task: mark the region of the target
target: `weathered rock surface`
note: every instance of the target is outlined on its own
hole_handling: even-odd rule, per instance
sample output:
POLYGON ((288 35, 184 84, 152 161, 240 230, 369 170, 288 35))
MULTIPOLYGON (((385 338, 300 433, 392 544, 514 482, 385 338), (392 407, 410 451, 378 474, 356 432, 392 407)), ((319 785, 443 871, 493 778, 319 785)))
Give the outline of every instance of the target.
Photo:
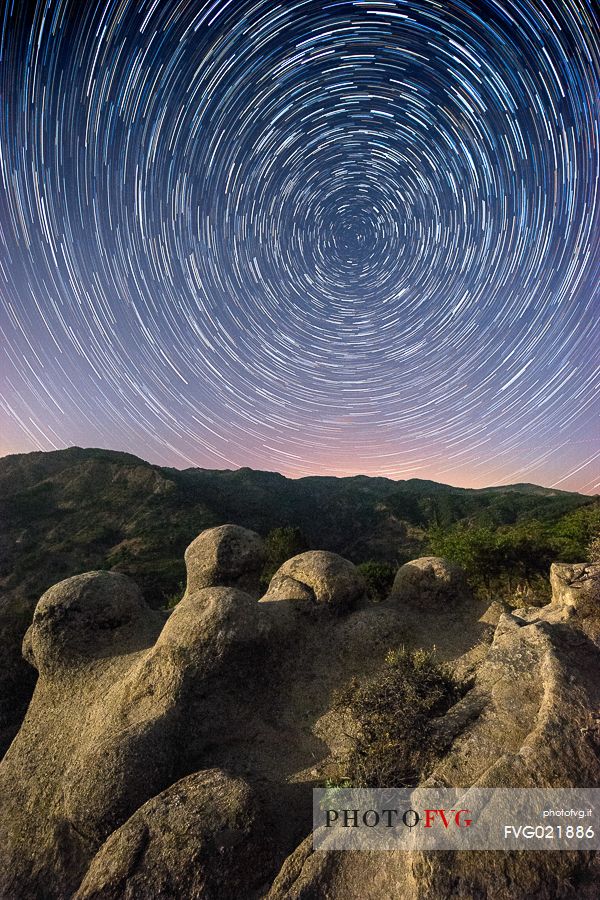
POLYGON ((325 551, 308 551, 294 557, 283 564, 273 576, 267 592, 262 599, 267 602, 281 600, 304 600, 327 605, 338 610, 349 610, 365 597, 366 585, 361 574, 352 563, 336 554, 325 551))
POLYGON ((215 769, 193 774, 181 780, 143 805, 125 824, 111 835, 95 857, 76 895, 76 900, 119 900, 122 898, 171 898, 175 896, 208 900, 236 900, 256 896, 271 874, 268 830, 259 802, 247 783, 215 769))
POLYGON ((577 622, 595 641, 600 640, 600 617, 598 613, 600 606, 600 563, 593 564, 552 564, 550 572, 550 578, 552 589, 552 604, 559 609, 564 609, 566 616, 574 615, 577 622))
POLYGON ((254 532, 239 526, 225 525, 203 531, 188 547, 185 554, 185 559, 187 570, 187 584, 186 595, 206 587, 223 586, 235 587, 258 594, 259 590, 259 580, 264 564, 264 544, 259 535, 254 532))
MULTIPOLYGON (((488 655, 478 671, 473 688, 436 724, 451 748, 423 786, 538 787, 596 786, 600 777, 600 727, 594 713, 599 697, 598 650, 581 636, 549 627, 543 618, 526 625, 516 616, 506 615, 501 619, 488 655)), ((498 900, 532 897, 550 900, 557 898, 596 898, 600 872, 597 861, 589 854, 543 853, 456 852, 440 854, 386 852, 384 856, 373 852, 314 853, 310 837, 287 858, 269 893, 269 900, 307 900, 321 896, 373 900, 382 896, 416 900, 440 900, 451 896, 487 898, 498 900)))
POLYGON ((600 564, 559 564, 553 563, 550 570, 550 579, 553 593, 552 600, 553 604, 571 606, 580 611, 596 613, 600 602, 600 564))
POLYGON ((34 613, 32 624, 26 633, 23 644, 23 656, 42 674, 47 676, 113 652, 115 647, 132 648, 144 640, 146 605, 137 586, 125 576, 107 572, 92 572, 65 580, 49 589, 41 598, 34 613))
POLYGON ((370 675, 392 647, 436 645, 442 658, 474 679, 467 693, 435 725, 445 751, 430 776, 430 784, 470 786, 572 786, 600 784, 600 723, 595 715, 600 703, 600 650, 594 638, 600 616, 593 571, 553 569, 554 598, 550 606, 503 613, 498 603, 486 610, 460 591, 461 575, 441 561, 419 560, 400 579, 401 590, 383 604, 368 604, 363 583, 353 566, 334 554, 308 553, 290 560, 276 574, 263 603, 233 584, 203 586, 204 577, 239 580, 255 573, 254 540, 229 532, 246 547, 243 563, 207 563, 214 548, 224 544, 213 529, 188 549, 188 591, 170 616, 148 609, 132 581, 115 573, 96 572, 63 581, 42 595, 24 642, 24 653, 40 674, 24 723, 0 766, 0 898, 164 898, 269 897, 273 900, 385 897, 438 900, 451 896, 512 900, 519 895, 543 898, 595 897, 597 871, 582 854, 418 854, 312 853, 312 787, 323 783, 347 740, 346 725, 334 711, 333 696, 350 678, 370 675))
POLYGON ((458 566, 438 557, 424 557, 405 564, 397 572, 392 589, 392 597, 398 602, 415 603, 423 607, 439 607, 453 604, 470 598, 471 594, 462 571, 458 566))

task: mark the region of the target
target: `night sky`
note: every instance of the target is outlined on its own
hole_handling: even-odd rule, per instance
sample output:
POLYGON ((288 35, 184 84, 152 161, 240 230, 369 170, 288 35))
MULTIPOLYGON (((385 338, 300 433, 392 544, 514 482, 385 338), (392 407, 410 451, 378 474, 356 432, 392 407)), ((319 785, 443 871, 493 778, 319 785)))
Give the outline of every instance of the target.
POLYGON ((527 481, 593 493, 600 490, 599 392, 600 210, 600 28, 587 0, 358 0, 354 2, 202 0, 4 0, 0 4, 0 454, 77 445, 127 450, 159 464, 221 468, 251 466, 295 476, 309 474, 412 476, 471 486, 527 481))

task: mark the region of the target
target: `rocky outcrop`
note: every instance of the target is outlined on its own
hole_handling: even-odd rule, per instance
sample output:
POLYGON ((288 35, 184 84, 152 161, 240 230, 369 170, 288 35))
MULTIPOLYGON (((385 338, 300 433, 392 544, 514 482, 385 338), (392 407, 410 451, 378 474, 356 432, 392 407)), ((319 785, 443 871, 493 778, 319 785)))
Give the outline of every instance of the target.
POLYGON ((125 576, 107 572, 92 572, 68 579, 49 589, 41 598, 34 613, 32 624, 26 633, 23 644, 23 655, 39 674, 48 677, 69 671, 96 658, 101 658, 108 653, 112 655, 116 647, 126 650, 140 644, 147 635, 146 605, 137 586, 125 576))
POLYGON ((569 606, 583 613, 596 612, 600 601, 600 563, 590 564, 554 564, 550 568, 550 578, 552 589, 552 604, 569 606))
POLYGON ((33 898, 264 897, 280 900, 296 898, 444 898, 450 895, 513 899, 515 883, 529 896, 566 898, 577 880, 582 898, 590 897, 594 874, 588 859, 567 854, 463 854, 443 855, 340 853, 313 853, 311 840, 312 788, 323 783, 347 747, 347 725, 336 712, 334 698, 339 688, 378 669, 391 647, 434 645, 456 671, 467 672, 472 680, 462 699, 434 724, 443 751, 429 777, 429 783, 466 786, 563 786, 600 783, 600 727, 594 713, 600 699, 600 651, 594 639, 599 613, 594 591, 596 572, 553 570, 554 600, 549 606, 504 613, 496 603, 487 612, 461 589, 462 574, 440 560, 420 560, 400 570, 395 594, 383 604, 370 604, 355 566, 332 554, 312 552, 291 559, 276 573, 262 602, 239 586, 253 584, 262 554, 259 536, 230 527, 202 534, 187 551, 188 585, 184 598, 169 615, 147 608, 134 582, 116 573, 94 572, 61 582, 42 595, 23 643, 23 653, 40 675, 24 723, 0 767, 0 898, 33 898))
POLYGON ((459 566, 437 557, 423 557, 405 564, 397 572, 392 589, 392 597, 401 602, 412 604, 416 603, 421 607, 432 607, 437 608, 454 604, 470 597, 470 592, 463 573, 459 566))
POLYGON ((550 572, 550 580, 552 588, 552 604, 559 609, 564 609, 567 617, 572 615, 580 626, 597 642, 600 638, 600 618, 597 613, 600 606, 600 563, 593 564, 552 564, 550 572))
MULTIPOLYGON (((600 689, 598 650, 579 633, 551 626, 537 608, 538 619, 527 624, 520 615, 505 614, 500 620, 492 644, 467 694, 436 724, 440 738, 450 749, 422 786, 499 787, 544 787, 597 786, 600 776, 600 722, 596 713, 600 689)), ((529 897, 544 899, 596 897, 600 868, 593 854, 472 852, 422 853, 384 853, 362 852, 314 852, 309 837, 285 861, 268 894, 269 900, 303 900, 323 896, 373 900, 383 896, 414 900, 440 900, 452 896, 507 900, 529 897)))
POLYGON ((125 897, 154 898, 160 900, 176 896, 188 898, 201 897, 207 900, 234 900, 256 896, 271 874, 268 828, 259 801, 247 783, 215 769, 196 773, 181 780, 143 805, 125 824, 111 835, 96 855, 76 895, 76 900, 120 900, 125 897))
POLYGON ((205 587, 220 586, 235 587, 258 594, 260 577, 264 564, 264 545, 262 539, 253 531, 235 525, 224 525, 203 531, 188 547, 185 554, 187 573, 187 586, 186 593, 190 594, 205 587))
POLYGON ((328 605, 332 609, 348 611, 366 596, 366 585, 362 576, 351 562, 333 553, 324 551, 309 551, 294 557, 283 564, 276 572, 262 601, 266 602, 282 600, 304 600, 315 603, 328 605))

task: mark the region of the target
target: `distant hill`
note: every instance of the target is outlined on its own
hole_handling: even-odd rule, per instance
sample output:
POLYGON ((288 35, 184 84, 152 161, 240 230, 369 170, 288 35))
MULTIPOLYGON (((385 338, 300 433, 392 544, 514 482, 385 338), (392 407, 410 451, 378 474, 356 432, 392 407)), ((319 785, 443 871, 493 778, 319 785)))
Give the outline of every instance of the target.
POLYGON ((526 484, 477 490, 464 489, 416 479, 400 481, 362 476, 340 478, 315 476, 292 480, 272 472, 189 469, 182 471, 152 465, 130 454, 105 450, 72 448, 62 451, 16 455, 0 458, 0 516, 3 524, 0 542, 0 588, 30 600, 59 579, 94 568, 113 568, 138 578, 150 602, 158 605, 183 579, 182 557, 185 547, 202 529, 227 522, 244 525, 264 535, 277 526, 296 525, 303 531, 311 547, 336 551, 358 563, 371 558, 398 564, 422 552, 426 529, 434 522, 445 525, 464 520, 499 525, 530 518, 553 520, 591 501, 589 497, 526 484))

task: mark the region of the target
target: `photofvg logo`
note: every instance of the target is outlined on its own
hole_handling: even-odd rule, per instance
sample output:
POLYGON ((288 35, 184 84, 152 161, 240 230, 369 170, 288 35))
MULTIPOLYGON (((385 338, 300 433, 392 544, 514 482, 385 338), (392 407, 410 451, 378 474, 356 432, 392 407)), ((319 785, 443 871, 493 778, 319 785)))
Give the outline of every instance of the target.
POLYGON ((330 808, 326 810, 326 820, 325 827, 330 828, 335 823, 344 828, 356 828, 362 826, 369 828, 375 828, 382 824, 389 829, 401 825, 409 829, 419 826, 423 820, 423 828, 432 828, 436 823, 447 829, 452 826, 459 827, 470 827, 472 823, 468 809, 428 809, 417 811, 411 807, 402 811, 395 808, 371 809, 363 810, 356 808, 352 809, 346 808, 342 809, 330 808))
POLYGON ((535 789, 491 788, 449 789, 434 788, 369 790, 365 789, 330 788, 314 791, 314 820, 313 843, 316 850, 472 850, 591 850, 600 848, 600 789, 535 789))

